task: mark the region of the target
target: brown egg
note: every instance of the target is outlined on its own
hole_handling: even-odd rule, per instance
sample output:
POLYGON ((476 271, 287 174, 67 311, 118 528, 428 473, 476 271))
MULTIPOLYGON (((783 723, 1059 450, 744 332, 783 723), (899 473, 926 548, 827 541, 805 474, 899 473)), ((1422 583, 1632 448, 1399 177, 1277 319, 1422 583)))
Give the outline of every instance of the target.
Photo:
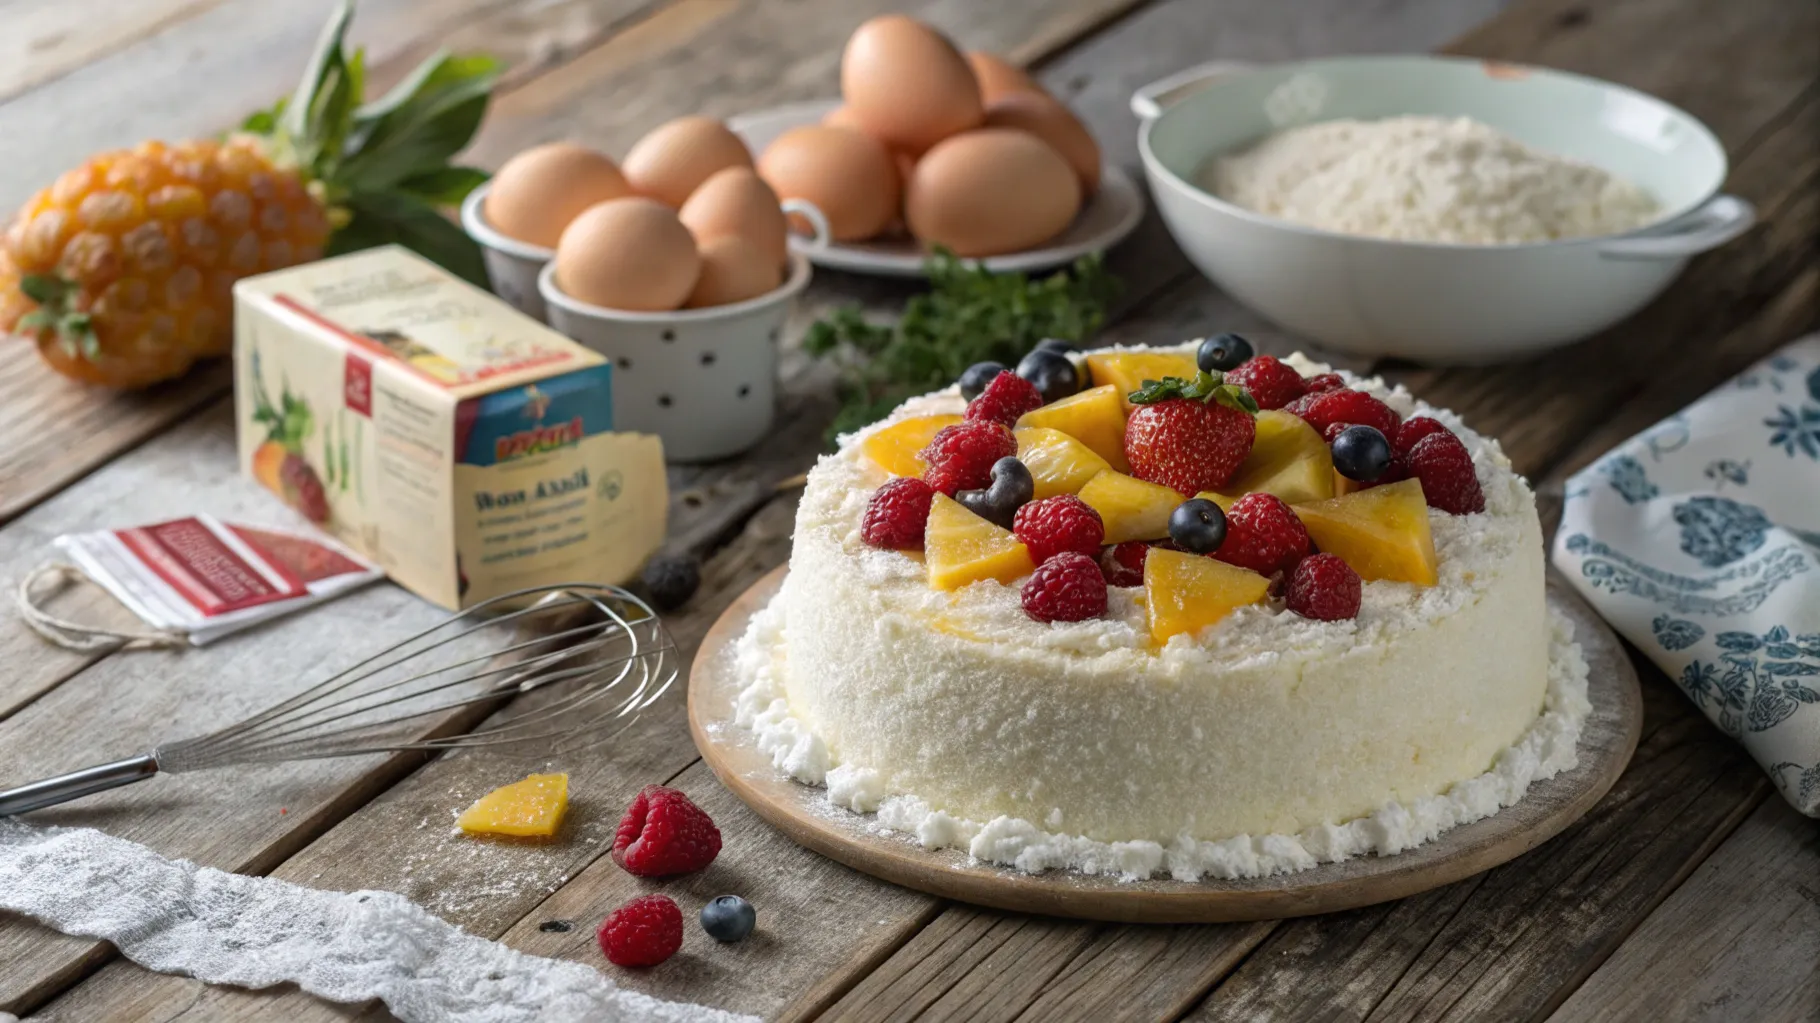
POLYGON ((1003 96, 1016 93, 1031 93, 1047 95, 1046 91, 1022 69, 994 54, 982 51, 968 51, 966 58, 977 79, 983 103, 988 106, 1003 96))
POLYGON ((606 155, 574 143, 555 142, 526 149, 512 158, 493 176, 482 208, 486 223, 505 236, 552 249, 566 226, 579 214, 594 204, 630 195, 633 191, 618 167, 606 155))
POLYGON ((843 105, 831 111, 822 118, 820 123, 825 126, 847 128, 852 130, 865 131, 863 127, 849 106, 843 105))
POLYGON ((781 266, 743 237, 729 235, 712 240, 702 247, 700 277, 684 305, 690 309, 729 304, 757 297, 777 288, 782 282, 781 266))
POLYGON ((697 187, 717 171, 734 166, 752 167, 752 157, 743 141, 719 121, 705 116, 693 115, 675 119, 653 130, 635 144, 625 158, 623 167, 626 178, 637 193, 659 201, 675 209, 680 208, 697 187))
POLYGON ((1079 178, 1085 194, 1090 195, 1098 189, 1101 167, 1100 149, 1084 125, 1067 107, 1047 95, 1034 93, 1013 93, 988 104, 985 125, 1027 131, 1051 146, 1068 162, 1079 178))
POLYGON ((702 248, 715 239, 728 236, 739 236, 751 243, 761 252, 769 254, 776 265, 781 267, 787 258, 787 224, 776 193, 750 168, 726 168, 713 175, 692 194, 680 211, 680 219, 702 248))
POLYGON ((945 245, 962 257, 980 257, 1022 251, 1042 245, 1067 228, 1081 206, 1081 188, 1073 170, 1055 149, 1025 131, 986 127, 949 138, 930 150, 918 161, 907 191, 905 214, 910 231, 923 243, 945 245))
POLYGON ((848 41, 841 62, 842 97, 863 130, 894 148, 918 155, 944 138, 979 125, 984 115, 979 87, 966 60, 948 39, 924 24, 899 14, 873 18, 860 26, 848 41))
POLYGON ((612 309, 632 311, 668 311, 680 307, 694 289, 702 267, 696 243, 675 212, 657 201, 641 197, 628 197, 601 203, 581 213, 562 234, 555 252, 555 281, 564 293, 583 302, 612 309))
POLYGON ((864 133, 847 129, 810 125, 788 130, 769 145, 758 162, 758 173, 781 199, 803 199, 816 205, 826 217, 836 241, 864 240, 880 233, 897 213, 902 190, 892 156, 879 142, 864 133))

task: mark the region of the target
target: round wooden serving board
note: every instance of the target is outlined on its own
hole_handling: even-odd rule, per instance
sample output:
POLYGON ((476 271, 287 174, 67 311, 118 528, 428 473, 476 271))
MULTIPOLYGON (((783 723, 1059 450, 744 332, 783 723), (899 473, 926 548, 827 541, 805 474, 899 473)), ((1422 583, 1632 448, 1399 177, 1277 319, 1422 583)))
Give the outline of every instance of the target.
POLYGON ((1559 583, 1549 582, 1548 601, 1572 620, 1590 668, 1589 693, 1593 708, 1580 737, 1578 767, 1532 787, 1519 803, 1481 821, 1450 830, 1435 841, 1391 857, 1366 856, 1290 874, 1240 881, 1125 880, 1055 871, 1037 876, 970 860, 962 850, 927 851, 907 835, 872 831, 872 818, 829 805, 824 790, 799 784, 778 772, 731 717, 739 688, 731 651, 751 618, 776 592, 786 572, 781 567, 743 592, 707 635, 693 664, 687 700, 691 729, 700 752, 720 781, 756 812, 802 846, 875 877, 943 897, 1018 912, 1123 922, 1174 923, 1262 920, 1339 911, 1413 895, 1495 867, 1543 843, 1580 817, 1610 789, 1628 762, 1641 732, 1642 706, 1636 673, 1617 639, 1597 616, 1559 583))

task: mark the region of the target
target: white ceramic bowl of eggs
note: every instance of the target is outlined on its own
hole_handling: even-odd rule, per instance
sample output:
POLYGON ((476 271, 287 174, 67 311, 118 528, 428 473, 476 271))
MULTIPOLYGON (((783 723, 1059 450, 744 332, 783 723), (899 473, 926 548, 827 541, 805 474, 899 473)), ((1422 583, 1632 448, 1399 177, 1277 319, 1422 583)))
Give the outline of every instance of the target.
POLYGON ((826 233, 822 214, 802 202, 784 203, 759 176, 745 144, 714 118, 691 116, 665 123, 637 142, 621 164, 590 148, 565 141, 538 146, 518 154, 463 204, 463 227, 481 244, 495 291, 522 310, 613 360, 615 428, 658 434, 671 461, 697 461, 732 455, 759 441, 773 423, 777 341, 792 300, 809 282, 808 263, 788 253, 786 209, 813 230, 826 233))

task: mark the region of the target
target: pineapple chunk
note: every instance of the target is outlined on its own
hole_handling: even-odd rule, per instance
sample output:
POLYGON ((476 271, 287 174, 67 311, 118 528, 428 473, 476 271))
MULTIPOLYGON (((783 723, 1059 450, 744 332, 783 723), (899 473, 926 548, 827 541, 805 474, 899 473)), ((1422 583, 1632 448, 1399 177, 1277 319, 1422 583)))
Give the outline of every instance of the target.
POLYGON ((1436 560, 1427 507, 1419 480, 1411 479, 1294 507, 1316 545, 1321 551, 1336 554, 1356 571, 1363 580, 1405 581, 1427 586, 1437 583, 1436 560))
POLYGON ((1312 427, 1293 414, 1279 410, 1265 410, 1256 416, 1256 436, 1250 453, 1229 482, 1215 499, 1224 509, 1240 496, 1254 492, 1269 493, 1292 505, 1328 499, 1335 495, 1333 466, 1330 447, 1312 427))
POLYGON ((937 493, 932 504, 926 526, 924 551, 930 587, 940 590, 953 590, 987 578, 1009 583, 1031 573, 1036 568, 1027 549, 1011 532, 980 517, 945 495, 937 493))
POLYGON ((1108 470, 1093 477, 1078 493, 1078 497, 1099 512, 1105 528, 1104 543, 1115 544, 1128 541, 1160 539, 1168 536, 1168 522, 1173 510, 1185 500, 1179 493, 1167 487, 1108 470))
POLYGON ((457 826, 467 834, 492 834, 525 837, 550 837, 558 831, 568 805, 568 775, 564 773, 530 775, 521 781, 495 789, 479 799, 458 817, 457 826))
POLYGON ((1186 379, 1193 379, 1199 371, 1194 356, 1179 353, 1129 352, 1105 352, 1091 354, 1086 358, 1094 385, 1114 385, 1123 403, 1129 408, 1128 395, 1141 387, 1144 380, 1159 380, 1170 376, 1186 379))
POLYGON ((1075 494, 1097 474, 1110 468, 1107 460, 1076 439, 1058 430, 1042 427, 1027 427, 1014 430, 1018 445, 1018 457, 1031 472, 1034 482, 1034 500, 1064 494, 1075 494))
POLYGON ((1203 556, 1159 548, 1151 549, 1145 560, 1144 583, 1152 641, 1160 645, 1176 634, 1193 634, 1224 619, 1235 609, 1264 600, 1269 590, 1269 580, 1260 574, 1203 556))
POLYGON ((1025 414, 1016 422, 1019 428, 1039 427, 1057 430, 1074 438, 1106 460, 1111 467, 1122 472, 1129 468, 1123 450, 1127 408, 1115 386, 1107 385, 1088 389, 1025 414))
POLYGON ((921 477, 927 466, 919 454, 942 428, 962 422, 961 415, 932 415, 906 419, 885 428, 869 436, 862 444, 862 452, 887 472, 895 476, 921 477))

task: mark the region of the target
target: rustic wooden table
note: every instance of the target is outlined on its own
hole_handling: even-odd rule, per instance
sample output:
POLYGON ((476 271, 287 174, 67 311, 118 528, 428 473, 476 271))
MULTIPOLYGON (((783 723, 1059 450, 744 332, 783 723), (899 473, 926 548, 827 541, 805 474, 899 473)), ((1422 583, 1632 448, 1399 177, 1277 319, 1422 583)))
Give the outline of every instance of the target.
MULTIPOLYGON (((596 964, 629 987, 777 1018, 872 1019, 1820 1019, 1820 828, 1790 811, 1743 752, 1706 723, 1653 667, 1640 660, 1648 709, 1642 745, 1615 789, 1566 833, 1502 868, 1404 901, 1332 916, 1251 924, 1157 927, 1091 924, 983 911, 882 884, 792 846, 726 794, 698 761, 676 700, 591 762, 567 763, 577 797, 567 841, 547 847, 486 845, 451 836, 448 815, 514 770, 480 758, 373 757, 163 779, 33 816, 42 822, 93 826, 202 863, 334 889, 395 889, 461 926, 534 953, 596 964), (684 788, 717 818, 728 840, 710 872, 666 887, 690 901, 738 890, 760 907, 758 938, 719 948, 693 930, 677 959, 640 974, 605 965, 590 925, 644 886, 599 854, 632 791, 657 780, 684 788)), ((1563 478, 1602 452, 1816 323, 1820 208, 1820 8, 1810 0, 1196 0, 543 0, 363 0, 354 31, 382 85, 437 46, 490 49, 511 67, 474 157, 489 166, 528 143, 570 136, 619 153, 649 126, 689 111, 724 114, 833 92, 839 47, 854 24, 880 9, 904 8, 946 28, 967 45, 1010 52, 1078 107, 1112 155, 1134 164, 1131 88, 1203 58, 1274 60, 1341 52, 1429 50, 1563 67, 1641 87, 1691 111, 1712 127, 1733 157, 1729 190, 1756 202, 1763 221, 1742 240, 1696 262, 1681 283, 1643 314, 1589 342, 1521 364, 1475 371, 1377 367, 1495 437, 1542 490, 1551 521, 1563 478)), ((326 0, 3 0, 0 4, 0 206, 9 207, 93 149, 215 131, 288 88, 328 7, 326 0)), ((0 623, 0 781, 34 778, 224 724, 291 691, 319 669, 437 618, 437 611, 392 586, 379 586, 204 650, 83 656, 48 647, 5 612, 0 623)), ((258 519, 276 505, 236 474, 224 366, 143 395, 109 396, 55 378, 20 345, 0 379, 0 577, 16 579, 45 557, 54 534, 200 511, 258 519)), ((739 462, 674 471, 673 543, 708 554, 703 589, 672 626, 689 651, 732 596, 787 557, 794 494, 778 485, 810 464, 831 409, 825 376, 792 358, 778 433, 739 462)), ((0 1010, 58 1020, 386 1018, 382 1009, 326 1004, 292 990, 251 993, 146 973, 103 945, 0 914, 0 1010)), ((1169 341, 1234 328, 1279 351, 1298 343, 1239 309, 1192 271, 1153 220, 1112 259, 1129 286, 1106 341, 1169 341)), ((899 302, 900 286, 822 274, 796 326, 836 301, 899 302)), ((62 605, 72 614, 115 614, 104 599, 77 592, 62 605)))

